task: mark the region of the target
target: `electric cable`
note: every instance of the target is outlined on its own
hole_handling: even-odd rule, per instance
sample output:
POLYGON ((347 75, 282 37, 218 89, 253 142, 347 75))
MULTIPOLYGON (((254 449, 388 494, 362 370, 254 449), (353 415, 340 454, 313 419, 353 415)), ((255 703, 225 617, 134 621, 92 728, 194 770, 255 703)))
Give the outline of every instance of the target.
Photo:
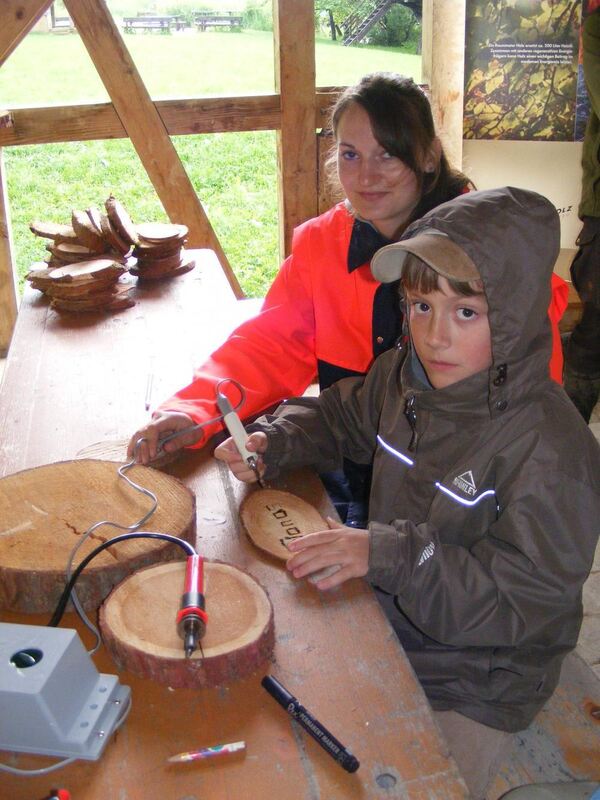
MULTIPOLYGON (((137 522, 127 526, 109 520, 105 520, 95 523, 87 529, 69 554, 65 573, 67 582, 71 579, 73 564, 76 554, 90 535, 100 527, 105 525, 126 531, 136 531, 146 523, 156 510, 158 503, 156 495, 148 489, 139 485, 124 473, 137 464, 135 457, 141 443, 146 440, 142 436, 134 443, 134 458, 117 469, 118 473, 133 489, 142 493, 149 497, 153 503, 152 508, 137 522)), ((91 631, 95 638, 95 641, 88 653, 92 655, 99 649, 101 642, 101 637, 97 627, 88 617, 74 589, 71 594, 71 600, 78 615, 85 626, 91 631)), ((179 436, 202 429, 223 419, 223 413, 218 415, 206 421, 172 433, 160 440, 159 453, 164 444, 179 436)), ((223 378, 218 381, 215 388, 216 397, 222 394, 222 385, 230 383, 235 386, 240 396, 238 403, 233 407, 236 412, 243 406, 246 396, 243 386, 231 378, 223 378)))
MULTIPOLYGON (((158 532, 139 531, 139 528, 149 520, 156 510, 158 503, 156 495, 148 489, 138 484, 124 473, 136 464, 135 456, 141 442, 146 441, 144 437, 140 437, 134 444, 134 458, 117 469, 117 473, 134 489, 152 499, 152 506, 139 521, 128 526, 108 520, 103 520, 92 525, 88 528, 70 553, 66 569, 66 584, 48 626, 55 627, 60 623, 70 598, 82 621, 96 637, 96 642, 89 654, 93 654, 99 647, 101 640, 99 631, 87 616, 75 592, 75 584, 82 571, 96 555, 114 544, 137 538, 149 538, 165 540, 178 545, 190 556, 197 555, 196 549, 188 542, 178 537, 158 532), (73 569, 73 561, 79 549, 94 531, 104 524, 127 532, 102 543, 92 551, 73 569)), ((20 776, 38 776, 45 775, 64 767, 76 761, 78 757, 69 757, 46 767, 32 770, 18 768, 0 763, 0 771, 20 776)), ((184 434, 199 430, 223 419, 224 415, 220 414, 206 421, 172 433, 159 441, 159 452, 166 442, 184 434)), ((231 383, 237 388, 241 398, 234 407, 235 412, 245 403, 245 391, 241 384, 230 378, 225 378, 218 381, 216 388, 217 397, 221 392, 222 384, 231 383)), ((124 723, 131 710, 132 702, 129 696, 128 702, 114 728, 116 732, 124 723)))
POLYGON ((48 623, 48 627, 56 627, 62 618, 70 597, 73 588, 77 579, 83 570, 92 559, 102 551, 115 544, 133 539, 142 538, 161 539, 178 545, 184 549, 188 555, 197 555, 196 550, 190 543, 180 538, 168 534, 156 532, 129 532, 113 538, 101 544, 89 553, 78 565, 72 574, 62 593, 52 617, 48 623))

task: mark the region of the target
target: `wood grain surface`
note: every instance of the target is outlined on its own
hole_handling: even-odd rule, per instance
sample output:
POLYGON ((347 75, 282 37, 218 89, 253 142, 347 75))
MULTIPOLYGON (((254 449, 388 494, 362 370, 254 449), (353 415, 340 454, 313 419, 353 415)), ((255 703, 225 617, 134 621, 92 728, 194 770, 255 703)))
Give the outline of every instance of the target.
POLYGON ((185 574, 185 563, 162 564, 140 570, 116 587, 100 608, 100 624, 104 643, 118 667, 173 688, 199 688, 229 685, 252 674, 270 659, 274 643, 273 609, 266 592, 249 574, 230 564, 204 561, 204 584, 205 610, 208 616, 206 631, 200 646, 188 659, 184 656, 182 639, 178 636, 174 621, 179 610, 185 574))
MULTIPOLYGON (((136 524, 152 507, 152 499, 130 487, 117 472, 118 465, 109 461, 83 459, 55 463, 22 471, 0 479, 0 608, 31 613, 54 610, 65 586, 65 569, 72 551, 92 525, 103 520, 116 522, 120 527, 105 525, 98 528, 81 543, 73 563, 74 568, 100 544, 124 533, 123 528, 136 524)), ((82 573, 77 583, 77 594, 85 609, 96 609, 114 586, 133 571, 149 564, 182 557, 181 547, 156 539, 136 539, 129 542, 121 542, 100 552, 82 573)), ((175 478, 148 467, 136 466, 126 472, 128 478, 153 493, 158 499, 158 506, 151 519, 151 529, 193 542, 195 531, 195 498, 192 492, 175 478)))

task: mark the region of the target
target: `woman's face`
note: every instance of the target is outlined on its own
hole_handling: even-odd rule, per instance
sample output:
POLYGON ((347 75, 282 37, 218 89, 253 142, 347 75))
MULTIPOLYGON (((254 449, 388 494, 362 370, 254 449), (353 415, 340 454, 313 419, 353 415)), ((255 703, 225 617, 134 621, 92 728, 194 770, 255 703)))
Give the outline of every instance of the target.
POLYGON ((375 138, 367 112, 358 103, 353 103, 342 113, 337 130, 337 164, 339 180, 349 201, 360 218, 370 221, 381 234, 392 240, 403 228, 420 199, 417 178, 414 172, 398 158, 388 154, 375 138))

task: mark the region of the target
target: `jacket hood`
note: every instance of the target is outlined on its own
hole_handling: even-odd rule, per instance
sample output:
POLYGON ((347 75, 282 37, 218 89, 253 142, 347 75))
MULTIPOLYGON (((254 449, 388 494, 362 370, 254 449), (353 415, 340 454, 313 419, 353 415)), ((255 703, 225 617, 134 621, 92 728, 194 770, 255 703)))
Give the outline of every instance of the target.
MULTIPOLYGON (((548 378, 548 368, 552 347, 552 336, 548 313, 551 291, 551 277, 560 246, 560 222, 556 209, 548 199, 532 191, 511 187, 467 193, 437 207, 409 226, 400 241, 428 231, 442 232, 465 252, 476 266, 482 279, 489 308, 488 315, 492 341, 492 365, 488 374, 489 405, 492 412, 503 412, 512 400, 525 393, 533 384, 548 378)), ((454 395, 452 386, 440 391, 454 395)))

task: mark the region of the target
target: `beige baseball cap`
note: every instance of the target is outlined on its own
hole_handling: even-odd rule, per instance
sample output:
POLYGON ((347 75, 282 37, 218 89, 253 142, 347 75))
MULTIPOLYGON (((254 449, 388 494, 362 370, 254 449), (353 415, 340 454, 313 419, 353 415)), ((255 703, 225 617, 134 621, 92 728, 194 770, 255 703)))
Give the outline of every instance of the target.
POLYGON ((408 254, 412 254, 420 259, 442 276, 451 280, 467 282, 480 279, 479 271, 471 259, 464 250, 445 234, 434 229, 429 229, 410 238, 385 246, 376 252, 371 261, 371 271, 374 277, 382 283, 390 283, 401 278, 404 265, 408 254))

